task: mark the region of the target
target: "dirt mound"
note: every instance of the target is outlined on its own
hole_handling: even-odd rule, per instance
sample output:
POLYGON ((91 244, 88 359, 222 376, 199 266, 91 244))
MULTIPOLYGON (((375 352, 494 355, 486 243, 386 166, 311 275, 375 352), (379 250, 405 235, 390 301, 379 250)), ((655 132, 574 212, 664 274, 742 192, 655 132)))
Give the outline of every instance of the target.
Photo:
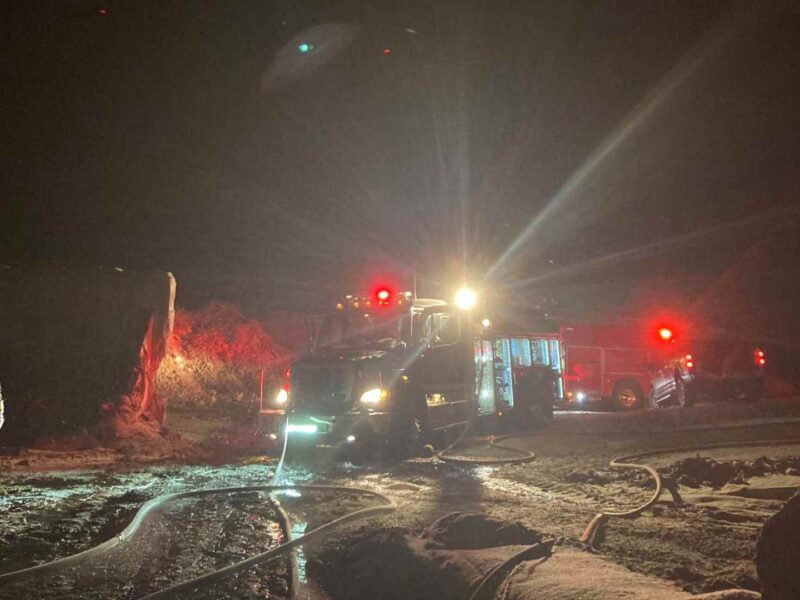
POLYGON ((435 598, 443 600, 458 600, 465 597, 466 587, 458 579, 450 577, 424 556, 422 549, 423 541, 402 527, 375 531, 363 529, 355 536, 349 536, 325 547, 324 551, 309 557, 307 568, 308 575, 322 586, 331 597, 357 600, 425 598, 435 598))
POLYGON ((439 519, 423 532, 423 538, 428 540, 426 547, 430 548, 467 549, 473 549, 512 545, 529 545, 539 542, 542 538, 539 533, 518 522, 511 522, 498 520, 481 513, 461 513, 455 512, 439 519))
MULTIPOLYGON (((307 573, 333 598, 370 599, 378 598, 401 599, 414 598, 459 599, 468 598, 487 574, 530 546, 529 541, 539 539, 539 534, 519 523, 498 521, 479 514, 454 513, 439 519, 417 536, 408 529, 396 527, 380 530, 368 527, 352 530, 308 553, 307 573), (491 547, 488 541, 476 542, 485 534, 503 545, 491 547), (508 541, 525 539, 524 545, 508 545, 508 541)), ((484 590, 493 597, 546 600, 619 598, 621 593, 632 600, 681 600, 693 597, 668 582, 634 572, 594 554, 566 546, 558 546, 549 554, 524 560, 484 590)), ((703 596, 711 600, 738 600, 758 598, 757 594, 739 590, 703 596)))
POLYGON ((156 385, 159 394, 173 404, 197 407, 224 404, 253 408, 258 402, 261 371, 265 373, 265 397, 279 386, 290 356, 289 352, 272 339, 257 320, 247 317, 236 305, 213 303, 195 312, 178 308, 167 355, 160 368, 156 385))
POLYGON ((715 488, 720 488, 729 483, 745 483, 748 478, 770 474, 793 474, 800 466, 800 457, 778 458, 761 457, 751 461, 727 461, 719 462, 710 458, 697 456, 684 459, 675 463, 670 469, 666 469, 664 473, 682 485, 695 488, 704 485, 715 488))
POLYGON ((756 546, 756 567, 761 583, 764 600, 787 600, 800 598, 800 574, 797 569, 800 564, 800 491, 788 500, 781 510, 764 524, 756 546))

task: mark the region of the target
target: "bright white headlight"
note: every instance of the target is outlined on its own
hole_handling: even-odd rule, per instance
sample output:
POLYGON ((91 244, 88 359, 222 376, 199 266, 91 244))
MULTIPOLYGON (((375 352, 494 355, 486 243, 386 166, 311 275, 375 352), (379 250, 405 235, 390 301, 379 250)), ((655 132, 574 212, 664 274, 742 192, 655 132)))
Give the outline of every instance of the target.
POLYGON ((477 301, 477 294, 471 289, 467 287, 461 287, 456 293, 454 297, 454 302, 457 307, 462 310, 469 310, 473 308, 477 301))
POLYGON ((274 400, 277 405, 283 405, 287 403, 288 399, 288 392, 285 388, 281 388, 276 395, 274 400))
POLYGON ((379 403, 383 400, 388 397, 388 391, 380 388, 374 388, 366 391, 361 395, 360 400, 361 404, 374 405, 379 403))

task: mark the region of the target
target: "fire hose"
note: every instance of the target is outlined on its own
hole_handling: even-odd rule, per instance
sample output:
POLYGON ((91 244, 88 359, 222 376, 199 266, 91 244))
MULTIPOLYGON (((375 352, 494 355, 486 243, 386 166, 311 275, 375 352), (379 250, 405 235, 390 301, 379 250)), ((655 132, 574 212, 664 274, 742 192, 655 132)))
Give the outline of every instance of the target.
MULTIPOLYGON (((228 566, 145 596, 140 600, 152 600, 168 597, 178 592, 197 588, 201 584, 212 582, 231 574, 270 560, 327 533, 334 528, 347 523, 370 517, 393 512, 398 507, 392 499, 378 492, 361 488, 341 486, 275 484, 281 475, 288 443, 285 439, 281 455, 270 485, 215 488, 185 491, 158 496, 143 504, 122 532, 105 542, 81 552, 42 564, 11 572, 0 574, 0 585, 35 574, 40 574, 79 563, 108 551, 132 538, 137 532, 149 513, 173 501, 188 498, 195 498, 219 494, 228 494, 250 492, 275 492, 289 490, 358 494, 377 498, 382 504, 361 509, 341 516, 295 538, 291 537, 288 517, 278 503, 273 500, 286 536, 286 542, 279 546, 228 566)), ((290 590, 295 590, 296 569, 292 569, 290 590)))
POLYGON ((118 535, 97 546, 76 554, 39 565, 0 575, 0 584, 34 574, 39 574, 84 561, 129 540, 134 536, 149 513, 167 503, 186 498, 195 498, 219 494, 228 494, 248 492, 275 492, 289 490, 356 494, 370 496, 382 501, 381 505, 364 508, 335 519, 301 536, 296 537, 279 546, 224 568, 183 583, 178 584, 146 596, 147 599, 163 598, 179 591, 193 588, 202 583, 206 583, 266 561, 320 536, 339 525, 369 517, 393 512, 397 507, 393 500, 382 494, 368 489, 340 486, 318 485, 265 485, 201 489, 162 495, 147 502, 140 508, 129 525, 118 535))
POLYGON ((535 453, 510 446, 506 446, 499 443, 504 440, 523 436, 514 434, 490 438, 487 444, 491 447, 517 454, 518 456, 508 458, 453 456, 448 456, 460 443, 465 436, 467 432, 471 427, 472 421, 464 427, 464 429, 455 441, 441 451, 436 454, 437 458, 444 462, 463 465, 493 465, 520 464, 534 461, 536 457, 535 453))
MULTIPOLYGON (((393 512, 398 506, 388 497, 372 490, 342 486, 277 484, 267 485, 201 489, 163 495, 150 500, 139 509, 129 525, 118 535, 90 549, 59 559, 35 566, 0 575, 0 585, 31 575, 43 573, 78 563, 109 550, 133 537, 149 513, 175 500, 213 495, 249 492, 275 492, 285 490, 294 490, 359 494, 379 499, 382 504, 348 513, 294 539, 290 537, 288 518, 278 504, 277 509, 285 527, 287 541, 279 546, 228 566, 145 596, 141 600, 153 600, 167 597, 179 592, 189 590, 275 558, 327 533, 337 526, 360 519, 393 512)), ((645 470, 655 481, 655 491, 644 504, 627 511, 603 511, 594 517, 579 539, 585 543, 593 539, 597 532, 611 517, 630 518, 637 516, 657 502, 663 490, 663 481, 657 470, 649 465, 632 461, 664 454, 741 447, 771 446, 800 444, 800 439, 788 439, 729 443, 673 448, 633 454, 615 458, 608 465, 613 468, 645 470)), ((512 434, 490 439, 490 446, 519 454, 512 458, 454 457, 446 455, 459 445, 478 417, 474 417, 468 422, 456 440, 436 455, 442 461, 465 465, 493 465, 526 463, 535 460, 534 453, 498 443, 505 440, 532 436, 537 434, 512 434)), ((532 554, 549 549, 553 542, 549 540, 534 545, 497 566, 479 584, 471 597, 477 599, 483 595, 491 581, 512 563, 528 559, 532 554)), ((284 447, 271 481, 277 481, 282 471, 289 437, 284 435, 284 447)))
MULTIPOLYGON (((609 466, 613 468, 632 469, 644 471, 652 478, 655 484, 655 490, 648 500, 635 508, 625 511, 605 511, 597 514, 590 522, 579 539, 580 542, 591 544, 600 529, 611 518, 634 518, 652 506, 659 500, 664 488, 663 479, 656 469, 650 465, 636 462, 642 459, 664 454, 680 453, 729 448, 791 445, 800 443, 800 439, 785 439, 742 442, 733 442, 664 449, 621 456, 611 460, 609 466)), ((470 600, 481 600, 491 598, 490 592, 507 583, 517 566, 525 561, 548 556, 554 540, 547 540, 532 545, 499 564, 480 580, 470 596, 470 600)), ((469 426, 456 441, 437 455, 441 460, 466 465, 504 464, 491 459, 462 457, 457 459, 441 456, 460 442, 469 426)), ((531 437, 537 433, 507 435, 490 441, 491 445, 505 450, 513 448, 496 444, 496 440, 531 437)), ((505 459, 506 463, 530 462, 535 457, 533 453, 514 448, 517 452, 530 454, 531 458, 523 458, 505 459)))
MULTIPOLYGON (((377 514, 384 514, 396 510, 396 504, 386 496, 369 490, 339 486, 257 486, 241 488, 222 488, 215 490, 202 490, 161 497, 166 500, 181 496, 238 491, 296 489, 337 491, 370 495, 384 500, 385 504, 349 513, 278 547, 219 570, 146 596, 141 600, 154 600, 207 583, 273 558, 327 532, 338 525, 377 514)), ((741 447, 776 446, 783 445, 800 444, 800 439, 790 439, 728 443, 674 448, 634 454, 616 458, 609 463, 611 467, 643 470, 654 478, 656 489, 648 501, 632 510, 616 512, 609 511, 600 513, 590 522, 580 540, 584 542, 592 539, 598 529, 611 517, 630 518, 637 516, 657 502, 663 490, 663 481, 657 470, 651 466, 631 461, 663 454, 741 447)), ((477 600, 485 595, 497 576, 513 564, 548 554, 554 540, 547 540, 533 545, 500 564, 481 580, 470 597, 477 600)), ((441 460, 463 464, 503 464, 529 462, 535 458, 534 453, 498 444, 493 439, 489 444, 502 449, 509 449, 527 455, 508 459, 457 458, 446 457, 441 460)), ((458 444, 469 427, 465 429, 455 442, 439 453, 440 456, 458 444)), ((528 437, 535 434, 512 434, 495 439, 503 440, 521 437, 528 437)))
POLYGON ((695 446, 683 447, 651 451, 618 457, 609 462, 609 466, 616 468, 635 469, 647 472, 653 479, 655 483, 655 491, 647 501, 638 507, 625 511, 606 511, 599 513, 592 519, 579 539, 582 543, 588 543, 594 538, 598 529, 606 523, 611 517, 632 518, 637 516, 657 502, 663 491, 663 479, 656 469, 649 465, 635 462, 642 459, 664 454, 692 452, 717 449, 768 446, 774 446, 800 444, 800 439, 785 439, 783 440, 769 440, 742 442, 734 442, 695 446))

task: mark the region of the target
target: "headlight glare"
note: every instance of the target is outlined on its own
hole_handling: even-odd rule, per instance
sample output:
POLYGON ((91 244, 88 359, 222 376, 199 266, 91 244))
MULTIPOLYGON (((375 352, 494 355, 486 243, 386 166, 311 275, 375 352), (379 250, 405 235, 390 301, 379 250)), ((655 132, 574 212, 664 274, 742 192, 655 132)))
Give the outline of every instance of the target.
POLYGON ((390 396, 388 390, 380 388, 373 388, 366 391, 361 395, 360 400, 361 403, 367 405, 376 405, 390 396))
POLYGON ((276 395, 274 399, 276 405, 285 405, 288 400, 288 392, 285 388, 281 388, 276 395))

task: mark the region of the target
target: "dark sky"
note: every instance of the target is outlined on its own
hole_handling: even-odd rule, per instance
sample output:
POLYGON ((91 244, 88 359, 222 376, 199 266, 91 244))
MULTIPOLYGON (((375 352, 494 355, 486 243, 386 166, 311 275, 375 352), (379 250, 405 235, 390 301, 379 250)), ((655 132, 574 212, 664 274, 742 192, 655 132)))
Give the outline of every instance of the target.
POLYGON ((4 2, 0 264, 56 263, 170 269, 187 298, 230 298, 282 305, 313 301, 319 289, 343 291, 383 272, 407 285, 410 264, 416 264, 422 283, 447 285, 463 277, 510 286, 555 269, 576 281, 614 268, 620 281, 652 276, 713 276, 797 213, 800 149, 800 12, 797 2, 505 2, 457 0, 438 2, 280 2, 4 2), (597 260, 603 269, 569 267, 597 260))

